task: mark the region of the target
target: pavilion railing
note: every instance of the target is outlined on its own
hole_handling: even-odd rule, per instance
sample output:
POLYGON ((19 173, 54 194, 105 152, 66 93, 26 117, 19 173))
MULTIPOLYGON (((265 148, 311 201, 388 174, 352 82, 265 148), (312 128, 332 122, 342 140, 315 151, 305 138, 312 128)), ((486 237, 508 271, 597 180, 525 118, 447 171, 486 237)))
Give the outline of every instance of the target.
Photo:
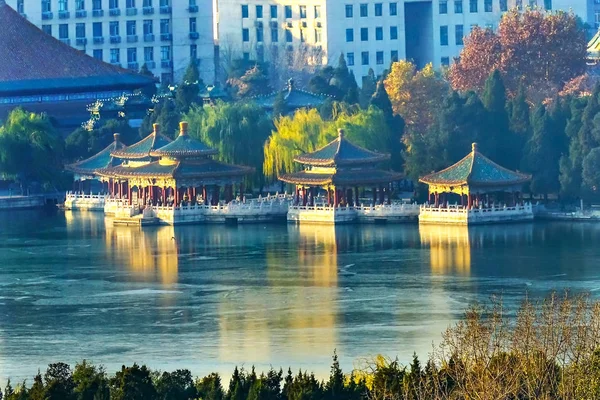
POLYGON ((494 204, 488 207, 478 206, 480 207, 468 207, 457 205, 438 206, 426 204, 420 206, 420 212, 422 213, 426 212, 447 213, 466 213, 473 214, 496 213, 525 212, 532 212, 533 208, 531 203, 527 202, 527 203, 520 204, 513 206, 509 206, 501 204, 494 204))
POLYGON ((108 195, 103 193, 93 194, 89 193, 79 192, 68 191, 66 194, 66 199, 67 201, 72 200, 100 200, 104 201, 108 196, 108 195))

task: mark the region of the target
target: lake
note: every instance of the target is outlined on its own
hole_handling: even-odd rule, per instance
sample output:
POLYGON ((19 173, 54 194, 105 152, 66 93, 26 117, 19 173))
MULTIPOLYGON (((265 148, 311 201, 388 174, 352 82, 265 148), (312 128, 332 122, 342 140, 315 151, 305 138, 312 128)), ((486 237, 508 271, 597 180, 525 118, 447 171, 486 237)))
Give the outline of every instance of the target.
POLYGON ((123 364, 144 363, 155 369, 189 368, 195 376, 217 371, 228 377, 235 365, 267 370, 270 366, 314 371, 319 377, 327 376, 335 348, 345 371, 379 353, 408 362, 414 351, 424 360, 445 329, 460 318, 467 305, 499 294, 513 312, 525 295, 540 297, 555 289, 600 293, 600 223, 544 223, 488 226, 476 228, 405 225, 346 226, 340 227, 279 225, 151 227, 146 228, 114 227, 100 214, 60 212, 51 216, 33 212, 0 213, 0 380, 30 378, 50 362, 63 361, 73 364, 85 358, 105 365, 111 374, 123 364))

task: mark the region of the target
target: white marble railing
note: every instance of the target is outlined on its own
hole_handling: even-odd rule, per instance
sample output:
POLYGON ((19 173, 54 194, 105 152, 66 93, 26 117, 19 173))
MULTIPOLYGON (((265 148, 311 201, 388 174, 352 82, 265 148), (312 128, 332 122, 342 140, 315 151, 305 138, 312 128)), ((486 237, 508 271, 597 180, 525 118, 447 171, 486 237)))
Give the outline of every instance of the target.
POLYGON ((419 217, 420 221, 425 222, 455 223, 471 223, 496 222, 520 220, 529 220, 533 218, 533 207, 531 203, 526 203, 513 206, 499 205, 493 205, 490 207, 472 207, 470 208, 457 205, 449 205, 445 207, 430 205, 421 205, 419 217))
POLYGON ((66 200, 68 201, 79 200, 99 200, 103 201, 109 196, 106 194, 87 194, 79 192, 74 192, 70 191, 66 193, 66 200))

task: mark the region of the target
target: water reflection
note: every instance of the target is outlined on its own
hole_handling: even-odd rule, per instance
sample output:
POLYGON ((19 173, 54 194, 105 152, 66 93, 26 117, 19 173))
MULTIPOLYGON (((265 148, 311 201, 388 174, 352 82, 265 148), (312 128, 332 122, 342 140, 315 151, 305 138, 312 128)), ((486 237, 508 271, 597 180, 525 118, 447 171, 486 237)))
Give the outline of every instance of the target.
POLYGON ((445 275, 449 273, 454 272, 464 276, 469 276, 471 267, 471 245, 469 235, 469 228, 465 226, 453 226, 431 225, 419 225, 419 234, 421 243, 424 247, 429 248, 430 258, 430 265, 432 273, 445 275))

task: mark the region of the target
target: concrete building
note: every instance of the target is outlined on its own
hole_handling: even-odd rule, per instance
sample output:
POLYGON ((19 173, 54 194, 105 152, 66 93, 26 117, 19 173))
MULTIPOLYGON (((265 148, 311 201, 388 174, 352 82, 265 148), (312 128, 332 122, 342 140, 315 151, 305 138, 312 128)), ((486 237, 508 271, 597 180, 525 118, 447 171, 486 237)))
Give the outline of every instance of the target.
POLYGON ((537 7, 556 10, 572 10, 583 20, 593 26, 594 12, 593 0, 407 0, 403 1, 385 0, 215 0, 215 36, 223 59, 241 57, 261 60, 280 57, 282 53, 300 53, 318 55, 310 57, 301 57, 303 62, 313 62, 335 64, 340 54, 344 53, 348 64, 359 81, 372 67, 376 74, 380 74, 396 59, 408 59, 413 61, 419 66, 432 62, 436 68, 448 64, 462 51, 463 39, 475 25, 496 28, 503 12, 514 7, 537 7))
POLYGON ((214 82, 215 72, 212 0, 7 0, 7 4, 26 17, 31 22, 53 36, 94 57, 110 63, 137 71, 144 64, 162 81, 180 80, 191 59, 197 59, 202 79, 207 83, 214 82))

